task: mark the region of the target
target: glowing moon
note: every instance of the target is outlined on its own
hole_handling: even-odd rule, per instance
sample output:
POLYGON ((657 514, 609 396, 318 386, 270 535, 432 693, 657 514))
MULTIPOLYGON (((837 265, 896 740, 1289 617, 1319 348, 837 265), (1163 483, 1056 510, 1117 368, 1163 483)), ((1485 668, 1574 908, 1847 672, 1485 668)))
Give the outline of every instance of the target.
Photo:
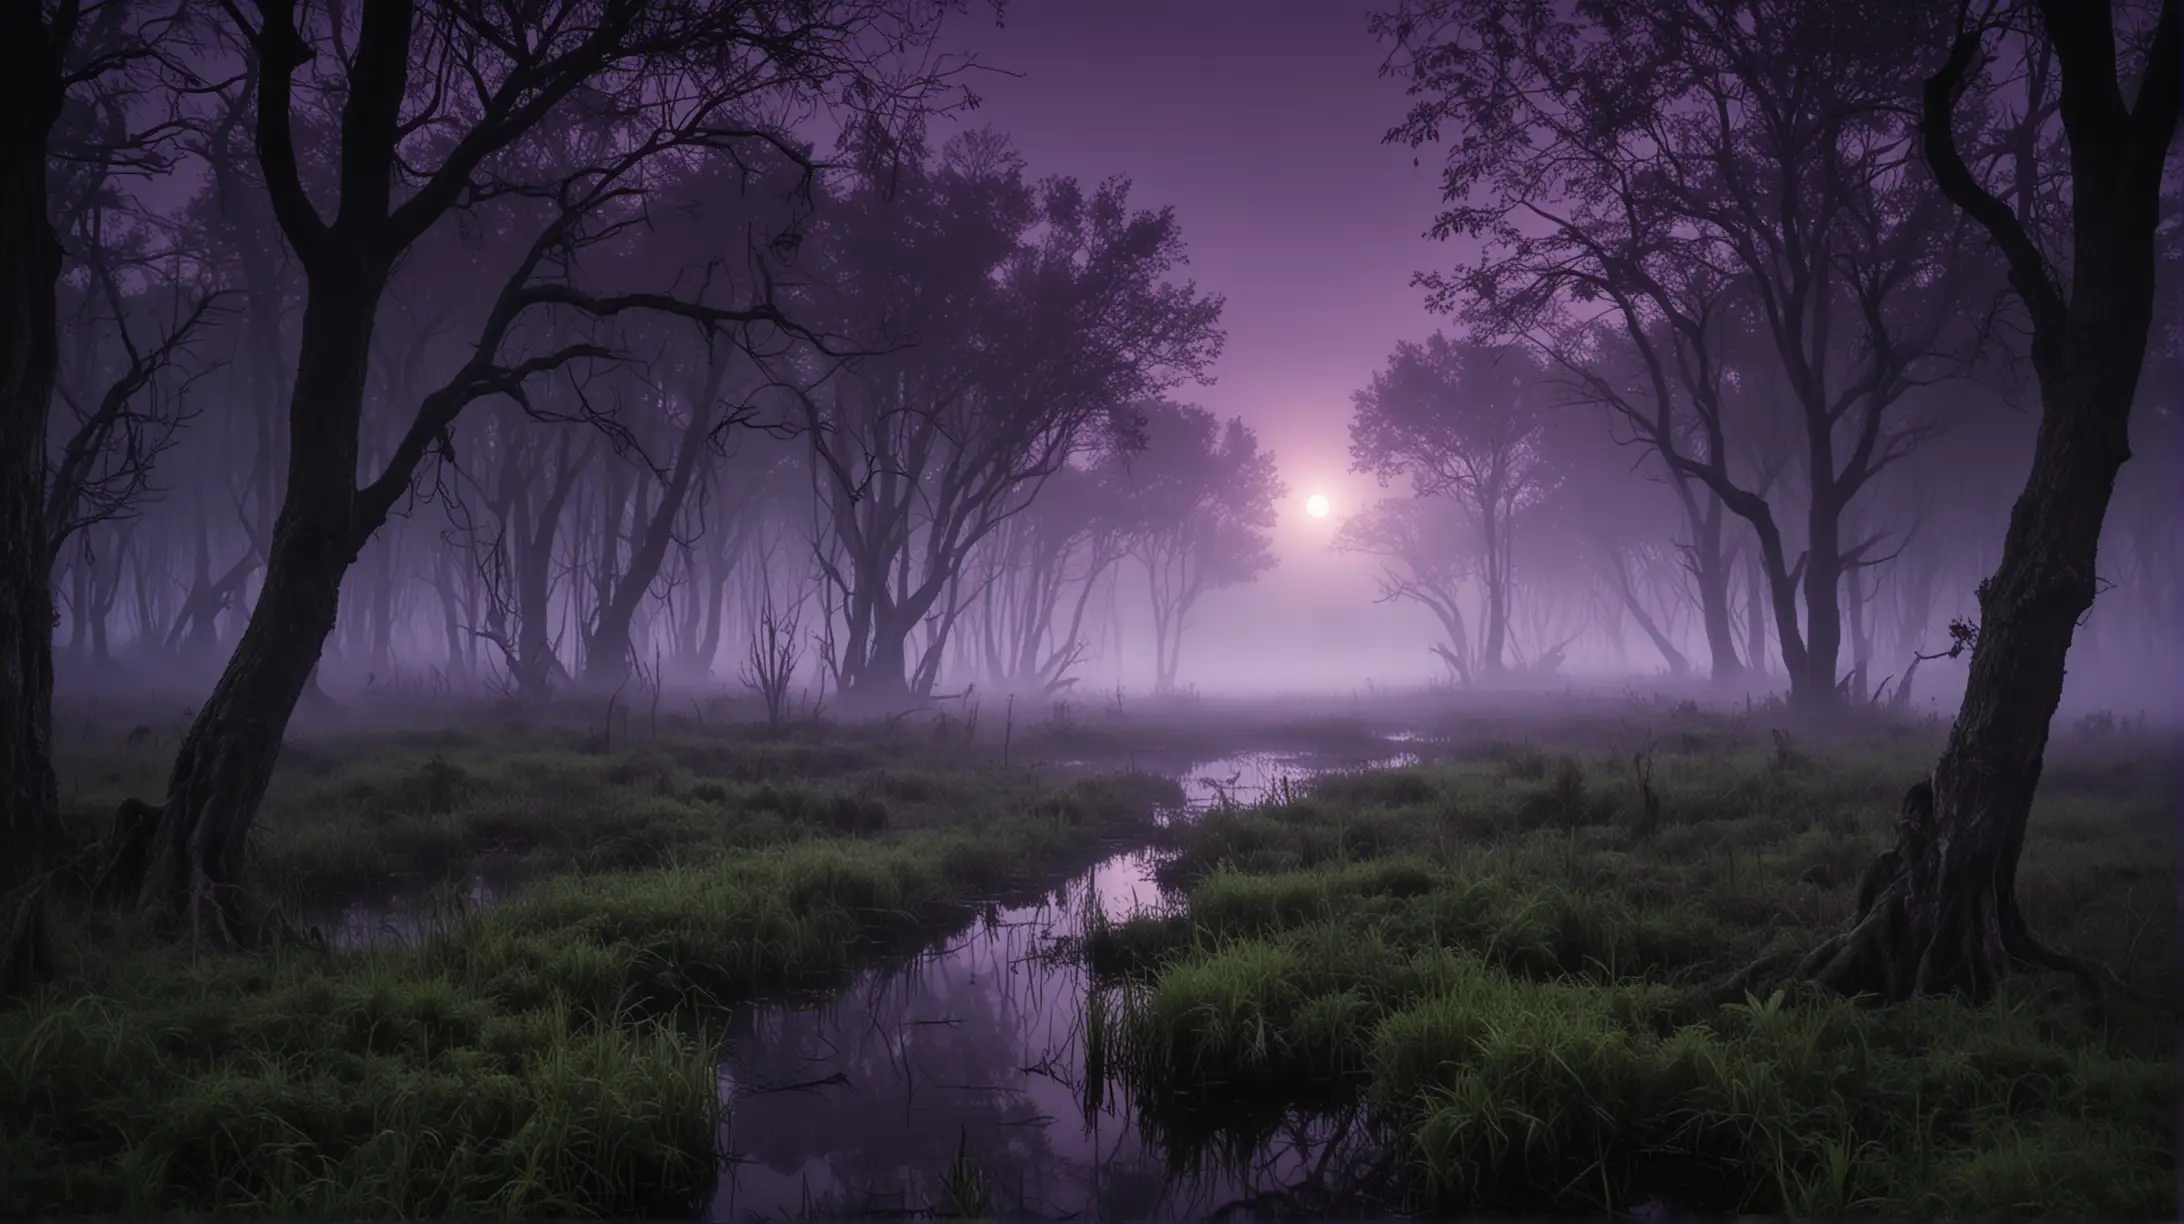
POLYGON ((1330 513, 1330 504, 1328 498, 1322 494, 1312 494, 1308 499, 1306 505, 1307 513, 1314 518, 1324 518, 1330 513))

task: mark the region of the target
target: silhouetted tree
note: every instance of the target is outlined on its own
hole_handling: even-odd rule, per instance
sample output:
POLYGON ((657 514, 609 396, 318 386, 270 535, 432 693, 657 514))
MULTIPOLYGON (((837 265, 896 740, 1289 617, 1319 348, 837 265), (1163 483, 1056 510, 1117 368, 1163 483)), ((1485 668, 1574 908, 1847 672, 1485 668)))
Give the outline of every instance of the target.
POLYGON ((255 20, 227 8, 251 64, 256 160, 276 220, 308 283, 290 392, 288 476, 259 594, 240 642, 182 744, 164 802, 153 817, 118 821, 101 891, 133 897, 140 915, 224 940, 248 937, 257 924, 241 885, 242 850, 290 718, 335 625, 343 576, 410 487, 427 454, 450 448, 450 430, 466 405, 489 396, 524 397, 527 387, 561 369, 617 358, 609 344, 555 337, 543 320, 604 320, 647 311, 676 315, 731 339, 768 329, 796 330, 771 299, 748 286, 681 295, 641 290, 597 295, 572 283, 582 254, 639 219, 650 172, 669 159, 717 156, 744 144, 787 152, 793 146, 758 114, 787 98, 858 97, 862 105, 918 104, 932 76, 890 82, 875 65, 929 34, 931 5, 840 0, 814 4, 601 1, 518 6, 368 0, 358 7, 303 11, 291 0, 260 0, 255 20), (377 314, 398 265, 419 240, 451 217, 490 204, 530 236, 451 376, 415 403, 377 474, 359 483, 360 445, 377 314), (335 137, 327 167, 303 156, 295 139, 298 109, 326 116, 335 137), (574 141, 560 119, 574 113, 600 138, 574 141))
POLYGON ((1479 535, 1478 555, 1485 599, 1484 634, 1477 666, 1489 676, 1503 669, 1511 608, 1513 549, 1518 515, 1538 502, 1555 479, 1544 462, 1543 370, 1520 348, 1452 342, 1437 333, 1423 345, 1403 343, 1367 388, 1356 393, 1350 445, 1356 470, 1374 473, 1383 482, 1407 474, 1419 496, 1449 493, 1469 510, 1479 535))
POLYGON ((1383 559, 1380 581, 1381 602, 1411 601, 1432 612, 1443 633, 1443 641, 1430 648, 1459 683, 1470 684, 1474 678, 1474 649, 1463 608, 1463 588, 1476 574, 1478 559, 1468 543, 1475 532, 1464 507, 1449 495, 1382 499, 1343 522, 1331 548, 1383 559))
MULTIPOLYGON (((1708 646, 1711 677, 1717 681, 1732 681, 1747 670, 1735 647, 1730 594, 1735 552, 1725 536, 1725 511, 1721 499, 1699 479, 1671 465, 1667 469, 1667 482, 1683 515, 1683 538, 1672 543, 1687 575, 1708 646)), ((1620 418, 1644 414, 1634 406, 1648 403, 1667 386, 1654 380, 1640 353, 1617 328, 1595 325, 1548 347, 1559 364, 1573 368, 1578 376, 1569 380, 1576 400, 1604 405, 1612 411, 1606 434, 1619 442, 1642 441, 1648 430, 1633 438, 1629 429, 1616 427, 1620 418)), ((1768 464, 1758 491, 1763 497, 1780 464, 1768 464)), ((1664 532, 1659 542, 1632 541, 1632 546, 1645 551, 1673 534, 1664 532)), ((1623 585, 1612 558, 1605 558, 1616 586, 1623 585)), ((1764 657, 1749 650, 1754 668, 1763 669, 1764 657)), ((1755 649, 1763 647, 1763 635, 1748 635, 1755 649)), ((1642 626, 1650 618, 1631 610, 1642 626)))
POLYGON ((1037 500, 997 531, 980 557, 980 590, 974 611, 980 662, 988 679, 999 688, 1048 695, 1077 683, 1071 673, 1090 649, 1083 628, 1092 597, 1125 554, 1144 513, 1130 493, 1126 456, 1112 456, 1095 465, 1066 467, 1039 489, 1037 500))
POLYGON ((1276 564, 1267 530, 1275 522, 1275 505, 1286 493, 1271 454, 1261 449, 1254 433, 1237 417, 1224 423, 1204 409, 1158 402, 1144 405, 1146 449, 1131 457, 1123 485, 1137 513, 1138 527, 1129 545, 1147 575, 1155 631, 1157 692, 1173 690, 1189 615, 1200 599, 1212 590, 1251 582, 1276 564))
MULTIPOLYGON (((1558 482, 1530 517, 1536 527, 1552 529, 1555 539, 1530 546, 1532 553, 1547 548, 1584 560, 1602 626, 1614 636, 1620 653, 1622 624, 1635 623, 1675 678, 1688 674, 1692 665, 1679 640, 1680 605, 1690 603, 1698 607, 1703 624, 1714 614, 1705 569, 1730 559, 1721 549, 1718 500, 1666 478, 1633 470, 1640 459, 1600 426, 1594 407, 1569 403, 1554 410, 1554 425, 1544 441, 1558 482), (1691 528, 1689 512, 1700 499, 1712 505, 1716 536, 1692 541, 1675 539, 1678 523, 1691 528)), ((1723 574, 1720 613, 1727 629, 1726 578, 1723 574)))
POLYGON ((890 701, 912 690, 911 634, 930 620, 934 628, 914 669, 920 689, 928 688, 961 603, 958 582, 973 551, 1079 452, 1136 445, 1122 407, 1203 370, 1220 349, 1219 300, 1167 279, 1184 257, 1173 212, 1131 210, 1127 182, 1114 179, 1089 194, 1068 178, 1027 183, 1019 157, 994 133, 960 135, 934 156, 917 143, 869 146, 856 179, 827 210, 820 265, 833 328, 884 354, 860 360, 803 397, 814 474, 838 548, 820 555, 843 625, 833 666, 845 691, 890 701))
MULTIPOLYGON (((81 422, 49 470, 49 425, 60 375, 60 283, 67 261, 54 216, 81 218, 99 197, 101 183, 113 164, 150 157, 166 129, 155 117, 149 130, 134 130, 126 102, 137 90, 156 90, 170 78, 155 49, 176 15, 162 6, 84 5, 73 0, 8 0, 0 5, 0 73, 7 99, 0 107, 0 995, 9 992, 47 969, 46 874, 57 834, 57 790, 51 755, 54 605, 51 572, 60 540, 84 521, 86 498, 100 517, 111 517, 115 504, 99 510, 98 464, 113 442, 134 440, 130 399, 172 352, 135 350, 131 366, 81 422), (55 174, 53 161, 64 145, 74 170, 55 174), (57 180, 78 190, 57 196, 57 180)), ((118 498, 142 491, 150 454, 123 455, 118 498)), ((111 279, 93 276, 119 318, 127 314, 111 279)))
POLYGON ((2031 326, 2031 358, 2041 395, 2040 427, 2030 472, 2010 517, 2000 565, 1981 586, 1966 692, 1932 779, 1914 786, 1904 801, 1897 845, 1878 864, 1882 884, 1848 928, 1805 957, 1795 972, 1840 990, 1888 997, 1959 993, 1983 999, 2014 969, 2057 967, 2094 980, 2090 967, 2045 945, 2031 933, 2014 892, 2018 865, 2074 632, 2096 599, 2098 544, 2117 474, 2131 454, 2129 426, 2154 316, 2162 183, 2184 97, 2184 4, 2163 0, 2142 51, 2136 100, 2126 101, 2114 10, 2108 0, 2037 0, 1961 28, 1941 68, 1926 82, 1920 130, 1925 160, 1948 198, 1994 239, 2031 326), (1956 131, 1957 112, 1992 45, 2011 42, 2054 65, 2060 88, 2054 109, 2069 155, 2066 235, 2049 235, 2028 200, 2037 184, 1989 186, 1964 158, 1956 131))
POLYGON ((1640 351, 1650 375, 1644 397, 1605 396, 1672 471, 1701 481, 1757 535, 1794 700, 1811 707, 1836 701, 1841 575, 1882 543, 1842 538, 1843 515, 1872 479, 1928 436, 1929 424, 1902 410, 1908 390, 1949 372, 1949 356, 1971 338, 1961 306, 1960 222, 1906 156, 1917 137, 1907 117, 1918 88, 1902 49, 1931 40, 1952 6, 1933 0, 1815 4, 1786 0, 1428 0, 1374 22, 1406 55, 1393 65, 1419 99, 1389 139, 1424 144, 1457 125, 1444 171, 1445 211, 1434 232, 1485 239, 1486 255, 1462 273, 1422 275, 1436 308, 1458 311, 1485 336, 1525 336, 1582 370, 1582 356, 1565 353, 1567 333, 1604 313, 1640 351), (1793 413, 1805 495, 1803 555, 1793 560, 1783 529, 1783 501, 1732 469, 1732 450, 1753 409, 1793 413), (1771 365, 1787 402, 1735 394, 1754 362, 1771 365))

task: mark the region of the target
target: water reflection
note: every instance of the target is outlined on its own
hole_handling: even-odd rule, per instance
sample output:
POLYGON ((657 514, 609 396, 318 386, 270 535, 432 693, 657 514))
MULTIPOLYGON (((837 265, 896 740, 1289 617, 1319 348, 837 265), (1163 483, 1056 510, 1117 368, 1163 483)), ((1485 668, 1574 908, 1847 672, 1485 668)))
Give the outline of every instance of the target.
POLYGON ((1373 1186, 1380 1178, 1357 1176, 1379 1153, 1357 1118, 1278 1115, 1227 1160, 1182 1161, 1140 1131, 1132 1104, 1109 1084, 1097 1095, 1086 1092, 1084 1038, 1087 974, 1075 957, 1052 955, 1056 942, 1079 933, 1095 906, 1112 920, 1159 905, 1151 853, 1118 855, 1037 905, 989 910, 984 921, 916 961, 866 975, 825 1003, 752 1006, 736 1015, 720 1077, 725 1117, 719 1138, 723 1167, 709 1217, 714 1220, 976 1211, 1051 1218, 1249 1218, 1359 1210, 1350 1186, 1373 1186))
MULTIPOLYGON (((392 881, 377 894, 331 906, 303 902, 298 907, 306 925, 318 928, 333 948, 355 948, 415 944, 443 933, 471 914, 508 900, 522 881, 521 857, 511 853, 488 853, 478 860, 476 873, 467 880, 422 889, 414 882, 392 881)), ((1247 752, 1197 762, 1178 771, 1184 807, 1164 813, 1164 823, 1186 820, 1207 809, 1285 800, 1305 795, 1312 779, 1343 768, 1392 769, 1419 763, 1416 753, 1401 752, 1362 762, 1344 762, 1309 753, 1247 752)), ((1101 868, 1109 874, 1098 885, 1104 889, 1132 889, 1122 868, 1101 868)), ((1051 762, 1048 767, 1068 772, 1097 770, 1091 762, 1051 762)), ((1391 743, 1416 744, 1420 737, 1407 731, 1384 736, 1391 743)))
MULTIPOLYGON (((1212 759, 1196 764, 1179 779, 1189 811, 1231 806, 1251 806, 1264 802, 1283 802, 1306 795, 1311 780, 1345 766, 1310 754, 1252 752, 1212 759)), ((1401 752, 1367 761, 1355 767, 1363 769, 1397 769, 1420 763, 1415 753, 1401 752)))
POLYGON ((522 880, 521 856, 493 852, 479 857, 476 872, 467 880, 421 890, 394 883, 375 896, 353 900, 338 907, 302 906, 305 925, 318 928, 332 948, 354 948, 417 944, 448 930, 471 914, 504 901, 515 892, 522 880))

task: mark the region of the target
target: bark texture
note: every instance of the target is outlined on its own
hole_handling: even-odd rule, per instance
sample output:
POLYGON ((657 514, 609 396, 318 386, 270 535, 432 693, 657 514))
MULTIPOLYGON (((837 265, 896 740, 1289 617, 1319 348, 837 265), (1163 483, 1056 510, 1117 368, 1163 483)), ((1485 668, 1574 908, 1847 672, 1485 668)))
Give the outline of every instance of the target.
POLYGON ((0 106, 0 996, 43 974, 48 967, 45 861, 57 820, 57 788, 51 756, 52 636, 54 618, 45 516, 47 425, 58 360, 56 289, 63 255, 47 216, 47 148, 62 96, 59 45, 37 2, 0 2, 0 78, 12 82, 12 101, 0 106))
POLYGON ((2067 969, 2089 984, 2098 980, 2089 967, 2042 944, 2030 931, 2015 893, 2017 870, 2073 634, 2095 601, 2098 540, 2118 471, 2130 456, 2128 426, 2153 314, 2160 179, 2176 127, 2184 52, 2177 0, 2164 0, 2136 107, 2122 101, 2110 5, 2044 0, 2038 7, 2061 70, 2060 112, 2071 150, 2073 205, 2071 283, 2066 294, 2014 212, 1975 180, 1954 145, 1950 112, 1981 51, 1981 30, 1960 37, 1943 69, 1927 84, 1922 132, 1928 162, 1947 196, 1988 230, 2010 263, 2012 284, 2033 318, 2033 362, 2041 389, 2042 418, 2030 474, 2011 515, 1999 568, 1979 589, 1980 620, 1962 706, 1931 779, 1906 795, 1895 847, 1870 871, 1859 918, 1799 964, 1796 974, 1837 990, 1900 999, 1914 995, 1960 994, 1983 1000, 2013 970, 2067 969))

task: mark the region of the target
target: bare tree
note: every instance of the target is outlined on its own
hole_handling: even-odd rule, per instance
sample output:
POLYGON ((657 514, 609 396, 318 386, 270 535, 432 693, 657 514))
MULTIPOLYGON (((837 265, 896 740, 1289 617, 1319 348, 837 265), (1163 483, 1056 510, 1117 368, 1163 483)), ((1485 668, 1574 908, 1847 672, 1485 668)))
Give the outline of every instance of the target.
POLYGON ((615 1, 507 7, 380 0, 305 15, 292 0, 261 0, 255 20, 228 8, 253 68, 256 158, 281 232, 303 269, 308 288, 290 397, 288 477, 261 590, 240 642, 184 741, 157 817, 118 824, 101 891, 133 897, 138 914, 222 940, 248 939, 259 925, 241 882, 242 848, 280 750, 282 734, 335 625, 343 574, 409 489, 426 455, 451 448, 450 431, 466 405, 489 396, 523 397, 529 385, 569 366, 615 359, 617 350, 596 341, 555 342, 541 318, 611 319, 644 311, 673 314, 728 335, 795 327, 767 293, 748 288, 729 303, 643 289, 597 295, 572 284, 580 253, 640 222, 648 178, 663 162, 753 145, 790 149, 764 108, 852 91, 883 106, 920 103, 935 80, 888 81, 880 70, 894 52, 929 37, 931 6, 843 0, 818 6, 615 1), (416 404, 378 475, 359 483, 360 446, 376 314, 402 256, 451 214, 494 203, 534 235, 501 284, 458 368, 416 404), (295 140, 297 109, 306 103, 335 119, 334 182, 308 174, 295 140), (603 139, 567 141, 572 113, 603 139), (313 194, 333 202, 330 221, 313 194))
POLYGON ((1050 695, 1077 683, 1073 672, 1090 650, 1084 622, 1093 596, 1124 556, 1141 511, 1127 494, 1126 456, 1118 456, 1091 467, 1069 466, 1044 483, 1034 504, 999 528, 979 557, 982 592, 972 613, 987 678, 998 690, 1050 695))
MULTIPOLYGON (((49 425, 60 369, 58 291, 67 256, 54 227, 53 157, 62 136, 58 126, 71 105, 97 110, 96 97, 111 101, 165 81, 155 50, 174 14, 151 6, 84 5, 74 0, 8 0, 0 5, 0 79, 7 82, 8 101, 0 107, 0 861, 0 993, 8 992, 47 970, 45 871, 56 834, 57 788, 51 757, 51 731, 54 532, 74 521, 78 497, 66 493, 55 503, 48 468, 49 425)), ((106 166, 144 154, 157 144, 163 124, 146 131, 104 132, 76 155, 106 166)), ((77 489, 125 410, 119 407, 74 450, 82 457, 61 473, 77 489)))
POLYGON ((1275 521, 1275 504, 1286 494, 1271 454, 1261 449, 1254 433, 1238 417, 1223 422, 1201 408, 1156 403, 1145 406, 1147 449, 1130 460, 1128 487, 1141 517, 1129 547, 1145 570, 1152 603, 1156 651, 1156 692, 1173 690, 1184 636, 1192 609, 1209 591, 1250 582, 1276 564, 1266 531, 1275 521))
POLYGON ((1485 596, 1484 634, 1477 666, 1489 676, 1504 669, 1513 585, 1513 543, 1519 514, 1537 504, 1554 484, 1543 444, 1545 425, 1539 388, 1541 370, 1522 349, 1456 343, 1437 333, 1423 345, 1403 343, 1367 388, 1356 393, 1351 432, 1354 466, 1382 479, 1408 474, 1419 496, 1449 493, 1469 510, 1479 537, 1480 570, 1485 596))
POLYGON ((743 672, 744 683, 758 692, 763 702, 768 725, 776 728, 786 725, 794 698, 794 682, 803 646, 799 639, 800 601, 781 606, 775 603, 769 591, 765 602, 759 611, 743 672))
POLYGON ((1426 0, 1374 22, 1399 43, 1398 71, 1420 99, 1389 139, 1424 145, 1450 124, 1465 130, 1449 149, 1438 234, 1485 238, 1488 253, 1463 272, 1420 276, 1437 307, 1460 312, 1486 335, 1524 337, 1578 372, 1586 362, 1569 337, 1589 323, 1608 319, 1640 352, 1649 375, 1641 396, 1605 395, 1672 473, 1699 481, 1757 536, 1794 699, 1811 707, 1835 702, 1842 573, 1884 541, 1843 539, 1842 516, 1873 479, 1932 433, 1932 423, 1905 410, 1907 392, 1949 372, 1970 331, 1960 310, 1965 264, 1945 201, 1912 167, 1914 78, 1902 68, 1902 48, 1928 37, 1943 20, 1939 1, 1665 0, 1426 0), (1786 390, 1806 479, 1802 555, 1793 560, 1781 503, 1731 467, 1742 415, 1772 406, 1736 391, 1761 362, 1786 390))
POLYGON ((1332 549, 1382 558, 1381 602, 1411 601, 1429 609, 1442 629, 1444 640, 1429 647, 1459 683, 1473 683, 1475 652, 1463 607, 1463 587, 1476 575, 1477 559, 1465 543, 1470 532, 1465 509, 1449 496, 1384 498, 1341 524, 1332 549))

